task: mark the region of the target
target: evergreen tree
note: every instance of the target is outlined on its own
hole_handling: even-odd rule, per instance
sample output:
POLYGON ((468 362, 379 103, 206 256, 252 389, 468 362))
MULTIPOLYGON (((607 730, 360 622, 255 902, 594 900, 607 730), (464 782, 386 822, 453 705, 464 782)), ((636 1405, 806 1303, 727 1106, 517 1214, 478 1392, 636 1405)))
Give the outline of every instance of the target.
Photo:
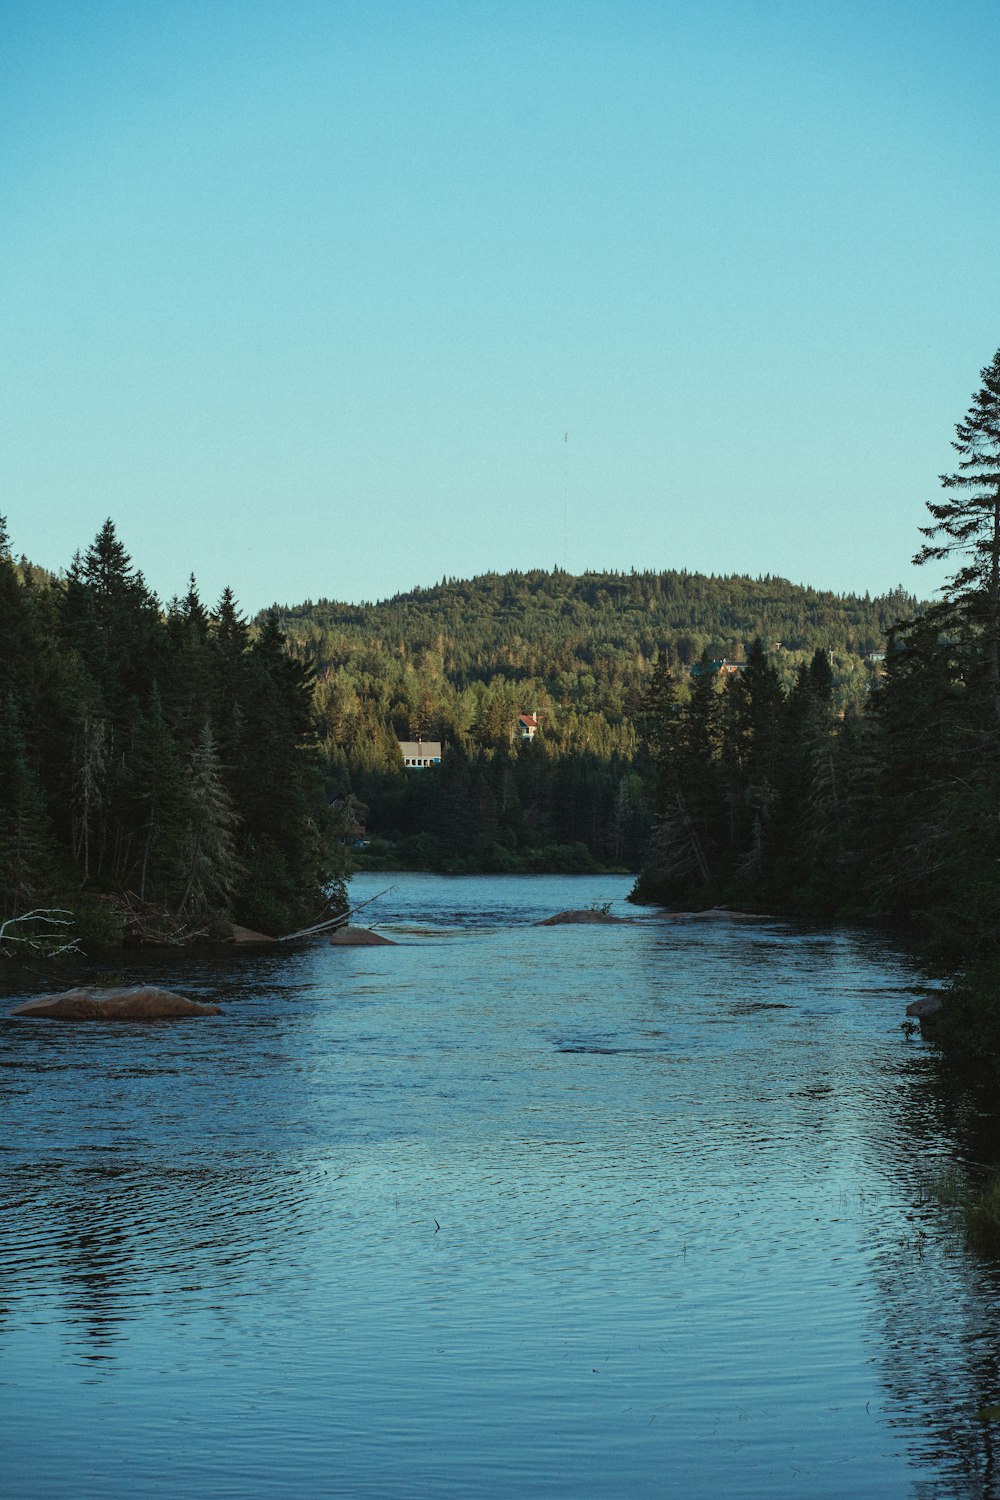
POLYGON ((337 871, 330 836, 330 816, 323 790, 316 717, 313 704, 314 671, 311 664, 294 660, 285 649, 285 640, 273 611, 267 615, 247 654, 245 685, 240 710, 238 758, 233 777, 234 801, 242 820, 237 850, 245 872, 237 889, 250 923, 268 930, 287 931, 314 917, 318 900, 337 871))
POLYGON ((216 663, 209 637, 210 619, 200 600, 195 580, 192 574, 187 595, 182 601, 174 601, 167 614, 165 659, 161 674, 165 704, 179 744, 186 753, 192 751, 198 742, 205 719, 210 716, 215 705, 216 663))
POLYGON ((47 899, 53 881, 56 859, 41 791, 29 759, 15 699, 9 691, 0 700, 0 915, 6 918, 24 911, 47 899))
POLYGON ((951 629, 944 629, 941 613, 933 609, 891 634, 886 676, 872 704, 879 733, 880 766, 865 839, 869 852, 871 889, 876 909, 892 917, 918 921, 937 942, 949 931, 956 946, 978 947, 982 935, 993 929, 998 890, 997 865, 1000 849, 995 809, 999 781, 997 755, 988 748, 991 730, 995 740, 990 700, 982 691, 980 628, 959 619, 951 629))
POLYGON ((975 395, 964 420, 956 425, 956 437, 952 445, 960 457, 957 472, 941 476, 941 483, 949 495, 943 502, 927 502, 934 524, 920 530, 928 540, 913 560, 919 564, 956 555, 965 560, 949 581, 944 610, 961 616, 981 629, 987 689, 995 722, 1000 723, 1000 349, 981 374, 983 384, 975 395))
POLYGON ((816 700, 828 706, 832 705, 834 682, 828 651, 818 647, 814 653, 808 669, 809 686, 816 700))
POLYGON ((209 911, 227 912, 241 872, 236 846, 236 831, 239 821, 224 785, 210 726, 206 722, 188 763, 185 829, 180 851, 184 883, 177 909, 178 916, 209 911))
POLYGON ((62 621, 67 643, 79 653, 99 687, 113 726, 120 726, 130 701, 143 698, 156 671, 163 641, 158 604, 118 538, 113 522, 109 518, 81 560, 78 554, 69 571, 63 596, 62 621))
POLYGON ((123 775, 123 798, 128 829, 129 854, 121 883, 136 892, 141 902, 154 901, 165 907, 173 906, 181 876, 181 844, 188 804, 184 770, 172 730, 164 715, 159 692, 154 683, 148 710, 136 707, 123 775))

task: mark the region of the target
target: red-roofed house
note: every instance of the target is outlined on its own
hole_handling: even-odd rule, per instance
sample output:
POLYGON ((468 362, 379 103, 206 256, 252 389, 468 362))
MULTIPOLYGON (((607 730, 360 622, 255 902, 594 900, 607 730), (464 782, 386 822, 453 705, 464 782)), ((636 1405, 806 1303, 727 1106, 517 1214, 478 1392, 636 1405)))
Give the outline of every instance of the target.
POLYGON ((518 719, 517 729, 520 739, 532 740, 540 727, 537 714, 521 714, 518 719))

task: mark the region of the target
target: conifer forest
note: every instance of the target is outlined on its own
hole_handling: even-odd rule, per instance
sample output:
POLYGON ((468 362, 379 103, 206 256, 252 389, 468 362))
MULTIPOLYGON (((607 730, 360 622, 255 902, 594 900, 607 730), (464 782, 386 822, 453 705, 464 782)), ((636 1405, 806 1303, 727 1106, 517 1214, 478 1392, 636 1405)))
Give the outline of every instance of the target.
POLYGON ((273 617, 265 617, 252 632, 227 589, 210 615, 193 585, 164 609, 148 589, 108 520, 94 542, 59 580, 11 556, 5 528, 0 538, 0 884, 5 919, 42 907, 63 912, 86 947, 113 946, 123 940, 167 941, 226 934, 231 917, 268 933, 287 932, 343 896, 341 846, 326 799, 315 732, 312 674, 289 654, 273 617))
POLYGON ((222 934, 233 921, 278 934, 343 905, 349 865, 453 871, 638 871, 635 899, 689 908, 725 905, 795 916, 897 924, 916 936, 927 956, 961 975, 952 1021, 1000 1052, 1000 1025, 986 1000, 1000 971, 996 918, 1000 878, 1000 351, 955 432, 956 467, 930 502, 918 562, 946 560, 954 569, 937 603, 922 605, 900 588, 879 599, 821 593, 777 578, 711 577, 678 571, 571 575, 558 569, 442 581, 375 605, 312 601, 245 619, 228 589, 212 611, 195 587, 164 606, 150 592, 110 522, 59 577, 12 553, 5 527, 0 537, 0 880, 5 920, 41 906, 66 912, 89 945, 222 934), (404 768, 401 741, 440 744, 441 764, 404 768), (525 714, 538 728, 522 738, 525 714))

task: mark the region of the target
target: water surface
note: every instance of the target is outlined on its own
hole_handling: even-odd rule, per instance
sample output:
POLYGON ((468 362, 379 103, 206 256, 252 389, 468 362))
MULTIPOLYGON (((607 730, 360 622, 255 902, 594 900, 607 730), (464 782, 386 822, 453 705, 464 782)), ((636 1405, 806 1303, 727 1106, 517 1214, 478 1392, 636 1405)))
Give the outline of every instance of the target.
MULTIPOLYGON (((189 1022, 88 1027, 29 1021, 0 1025, 0 1494, 15 1496, 943 1496, 993 1495, 992 1424, 977 1413, 1000 1398, 996 1268, 974 1260, 925 1183, 943 1168, 981 1158, 990 1128, 975 1100, 940 1088, 932 1057, 899 1027, 916 974, 906 957, 881 938, 762 922, 667 923, 626 908, 623 878, 358 876, 355 900, 395 883, 364 915, 398 946, 198 957, 153 954, 86 978, 160 981, 223 1005, 223 1017, 189 1022), (615 926, 535 927, 552 911, 606 902, 640 919, 615 926)), ((19 973, 0 994, 0 1015, 45 986, 19 973)))

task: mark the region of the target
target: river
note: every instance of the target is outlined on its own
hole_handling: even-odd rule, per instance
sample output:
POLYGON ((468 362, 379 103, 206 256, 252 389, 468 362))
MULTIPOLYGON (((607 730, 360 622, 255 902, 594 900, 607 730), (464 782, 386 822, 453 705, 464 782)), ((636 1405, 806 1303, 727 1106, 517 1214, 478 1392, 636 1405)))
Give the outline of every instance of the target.
MULTIPOLYGON (((352 899, 396 887, 364 913, 395 947, 127 957, 59 979, 165 983, 224 1007, 216 1019, 134 1025, 0 1024, 0 1494, 11 1497, 382 1496, 972 1497, 1000 1495, 986 1405, 1000 1401, 1000 1279, 996 1265, 973 1257, 929 1184, 950 1170, 977 1166, 996 1144, 982 1101, 942 1082, 932 1054, 900 1027, 918 973, 902 951, 874 935, 729 920, 674 924, 626 906, 624 877, 449 877, 356 876, 352 899), (603 902, 635 920, 620 925, 535 927, 551 912, 603 902)), ((0 1016, 47 984, 18 973, 2 980, 0 1016)))

